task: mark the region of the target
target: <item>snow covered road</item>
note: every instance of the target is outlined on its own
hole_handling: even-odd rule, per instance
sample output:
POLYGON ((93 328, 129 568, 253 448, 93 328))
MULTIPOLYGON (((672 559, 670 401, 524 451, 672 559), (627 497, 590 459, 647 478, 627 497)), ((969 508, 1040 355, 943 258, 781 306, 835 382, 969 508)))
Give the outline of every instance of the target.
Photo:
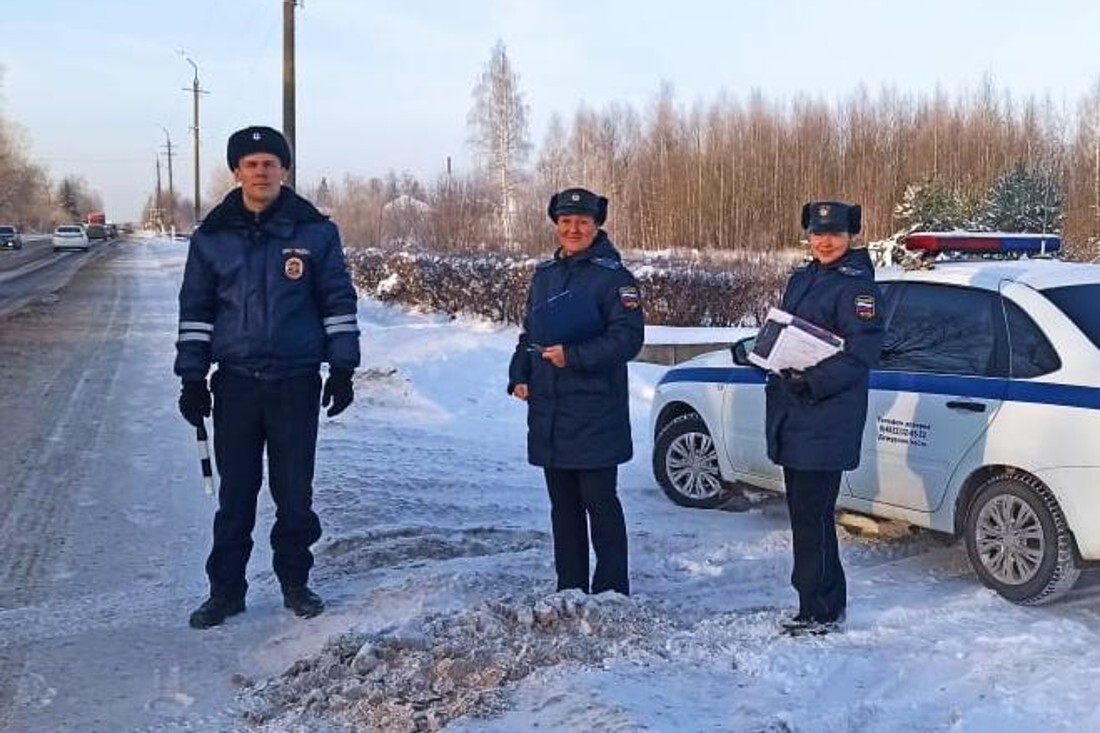
POLYGON ((213 502, 201 492, 193 435, 174 410, 178 384, 171 374, 178 283, 186 245, 158 241, 124 245, 83 269, 58 296, 0 320, 0 404, 5 440, 0 472, 0 731, 315 731, 428 729, 444 725, 458 731, 593 730, 711 731, 1080 730, 1100 728, 1095 702, 1100 674, 1100 588, 1092 577, 1058 606, 1015 608, 978 585, 960 548, 891 524, 880 538, 842 537, 851 601, 846 632, 817 640, 778 637, 777 623, 790 609, 790 537, 782 502, 763 501, 747 515, 684 510, 664 499, 649 472, 648 399, 663 367, 631 365, 636 459, 621 469, 621 488, 631 538, 632 599, 554 595, 548 511, 540 472, 524 463, 524 407, 503 394, 506 364, 516 332, 490 324, 405 313, 362 300, 360 314, 366 364, 357 376, 357 400, 344 415, 322 421, 315 494, 325 533, 316 548, 315 586, 330 603, 325 615, 303 622, 282 609, 265 540, 272 516, 266 493, 256 533, 248 611, 213 630, 198 633, 185 625, 188 611, 202 599, 213 502))

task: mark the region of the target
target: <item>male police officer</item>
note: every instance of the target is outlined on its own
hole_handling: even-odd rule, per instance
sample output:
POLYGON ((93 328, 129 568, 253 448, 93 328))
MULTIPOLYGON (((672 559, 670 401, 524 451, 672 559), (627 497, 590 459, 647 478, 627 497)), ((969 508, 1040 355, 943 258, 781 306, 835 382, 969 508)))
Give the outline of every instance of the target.
POLYGON ((536 267, 529 293, 527 317, 509 368, 508 393, 528 402, 528 457, 531 464, 543 467, 549 493, 558 591, 570 588, 596 593, 610 590, 629 595, 626 527, 617 491, 617 466, 633 456, 628 407, 627 362, 638 353, 645 337, 638 286, 601 226, 607 218, 607 199, 582 188, 570 188, 551 197, 547 213, 555 225, 559 246, 553 258, 536 267), (589 531, 597 562, 591 582, 589 576, 589 531))
POLYGON ((793 537, 794 565, 791 581, 799 595, 799 613, 783 628, 792 635, 827 633, 843 620, 846 606, 846 584, 837 544, 834 515, 842 472, 859 466, 862 431, 866 420, 869 370, 877 365, 883 336, 883 328, 872 264, 865 249, 851 249, 852 236, 861 230, 860 206, 828 201, 805 204, 801 224, 808 232, 814 260, 790 275, 780 308, 844 338, 844 351, 804 370, 769 376, 766 391, 766 428, 769 459, 784 468, 785 486, 793 537))
POLYGON ((210 413, 213 394, 215 456, 221 480, 212 549, 206 563, 211 595, 189 618, 192 628, 208 628, 245 609, 246 578, 266 444, 270 489, 276 505, 276 519, 271 534, 274 571, 280 583, 285 606, 301 617, 312 617, 323 611, 324 603, 306 584, 314 560, 309 548, 321 535, 320 521, 311 508, 319 399, 333 417, 353 401, 352 375, 360 359, 356 318, 357 298, 348 273, 337 228, 311 204, 281 184, 291 163, 291 149, 282 134, 270 127, 250 127, 235 132, 228 140, 227 161, 239 186, 229 193, 192 236, 180 294, 179 334, 175 372, 183 381, 179 409, 187 421, 198 427, 210 413), (330 367, 322 395, 319 367, 324 360, 330 367), (206 379, 211 364, 218 364, 208 389, 206 379))

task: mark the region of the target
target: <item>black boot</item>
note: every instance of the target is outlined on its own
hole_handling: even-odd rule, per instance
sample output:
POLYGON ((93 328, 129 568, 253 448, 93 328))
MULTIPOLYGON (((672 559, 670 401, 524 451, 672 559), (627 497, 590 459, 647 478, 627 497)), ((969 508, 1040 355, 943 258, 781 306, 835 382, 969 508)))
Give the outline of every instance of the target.
POLYGON ((298 616, 304 618, 312 618, 322 613, 325 607, 323 600, 306 586, 283 589, 284 607, 292 610, 298 616))
POLYGON ((194 629, 205 629, 219 625, 227 618, 245 610, 245 603, 244 598, 231 599, 217 596, 210 596, 203 604, 190 615, 189 624, 194 629))
POLYGON ((801 613, 790 619, 781 623, 781 634, 794 637, 811 636, 821 636, 840 631, 846 616, 842 611, 835 619, 825 620, 817 619, 810 615, 801 613))

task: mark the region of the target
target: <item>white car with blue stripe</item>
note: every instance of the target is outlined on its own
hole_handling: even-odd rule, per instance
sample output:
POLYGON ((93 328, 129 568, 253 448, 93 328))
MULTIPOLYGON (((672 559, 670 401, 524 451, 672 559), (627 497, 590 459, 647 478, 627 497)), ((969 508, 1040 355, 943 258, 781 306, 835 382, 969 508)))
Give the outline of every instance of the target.
MULTIPOLYGON (((1013 602, 1035 604, 1050 601, 1072 588, 1084 564, 1100 560, 1100 266, 1038 259, 939 263, 927 270, 879 269, 886 333, 880 366, 871 373, 868 417, 863 434, 861 466, 845 474, 838 505, 849 510, 905 522, 962 538, 980 580, 1013 602)), ((653 407, 654 472, 662 488, 676 503, 703 508, 720 505, 732 483, 779 491, 783 489, 782 470, 767 459, 764 426, 764 373, 744 359, 750 338, 725 351, 706 354, 669 370, 658 386, 653 407)))

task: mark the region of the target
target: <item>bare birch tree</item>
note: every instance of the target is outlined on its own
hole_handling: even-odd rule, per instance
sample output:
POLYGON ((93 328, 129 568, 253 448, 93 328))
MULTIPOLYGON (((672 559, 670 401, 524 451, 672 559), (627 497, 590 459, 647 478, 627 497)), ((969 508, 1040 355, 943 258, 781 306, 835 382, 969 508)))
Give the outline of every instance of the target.
POLYGON ((518 77, 512 68, 503 42, 499 40, 492 50, 490 59, 473 91, 474 104, 468 115, 471 136, 469 141, 478 157, 478 166, 486 175, 496 193, 496 202, 500 232, 507 247, 514 243, 516 218, 519 210, 519 181, 530 147, 527 116, 528 110, 518 86, 518 77))

